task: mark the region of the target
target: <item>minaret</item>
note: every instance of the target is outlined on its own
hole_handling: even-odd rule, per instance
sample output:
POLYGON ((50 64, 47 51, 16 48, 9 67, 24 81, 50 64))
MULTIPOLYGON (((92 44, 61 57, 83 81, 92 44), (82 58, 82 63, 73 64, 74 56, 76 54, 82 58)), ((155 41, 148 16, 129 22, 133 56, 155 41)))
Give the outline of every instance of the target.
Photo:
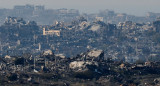
POLYGON ((46 35, 45 30, 45 28, 43 28, 43 35, 46 35))

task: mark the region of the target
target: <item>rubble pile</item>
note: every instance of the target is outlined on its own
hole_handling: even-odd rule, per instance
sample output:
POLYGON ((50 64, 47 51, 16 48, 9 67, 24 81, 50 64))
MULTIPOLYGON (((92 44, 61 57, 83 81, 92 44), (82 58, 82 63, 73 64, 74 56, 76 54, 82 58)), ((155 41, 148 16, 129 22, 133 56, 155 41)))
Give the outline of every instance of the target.
POLYGON ((118 27, 114 24, 104 23, 102 17, 93 22, 88 21, 84 17, 80 17, 80 19, 76 20, 70 24, 58 21, 53 25, 46 25, 38 26, 33 20, 27 23, 21 18, 11 17, 7 17, 5 22, 0 28, 0 55, 1 53, 0 62, 0 78, 0 84, 5 85, 19 84, 22 85, 26 84, 33 85, 41 85, 45 86, 50 85, 63 85, 67 86, 84 85, 92 85, 103 86, 107 85, 114 86, 120 85, 124 86, 133 85, 141 86, 148 85, 158 85, 159 83, 160 65, 159 60, 160 53, 159 38, 160 40, 159 31, 159 19, 152 23, 143 24, 135 23, 131 21, 127 21, 119 23, 118 27))
POLYGON ((104 54, 103 50, 94 49, 83 53, 75 57, 69 58, 65 57, 61 58, 62 54, 58 55, 55 55, 52 51, 48 50, 44 51, 41 55, 34 56, 26 54, 20 57, 8 56, 6 56, 10 58, 0 58, 0 77, 4 77, 2 78, 4 79, 0 78, 0 85, 25 85, 23 84, 30 85, 62 85, 66 86, 81 85, 94 85, 103 86, 110 85, 108 86, 116 85, 114 86, 121 85, 139 85, 137 86, 146 85, 153 86, 159 84, 160 64, 159 62, 139 62, 132 64, 124 62, 120 62, 114 61, 111 59, 104 59, 104 54))

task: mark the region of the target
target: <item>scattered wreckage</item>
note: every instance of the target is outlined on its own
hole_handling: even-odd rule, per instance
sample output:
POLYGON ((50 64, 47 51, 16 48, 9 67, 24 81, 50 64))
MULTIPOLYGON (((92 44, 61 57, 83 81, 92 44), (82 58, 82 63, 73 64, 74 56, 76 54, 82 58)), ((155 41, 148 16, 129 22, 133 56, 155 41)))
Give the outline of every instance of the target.
POLYGON ((121 62, 115 62, 110 59, 108 59, 104 60, 104 54, 103 50, 92 50, 88 51, 76 56, 77 57, 69 58, 63 56, 65 55, 61 54, 55 54, 50 50, 46 50, 48 51, 44 51, 41 55, 36 57, 32 56, 32 60, 30 54, 28 57, 30 58, 21 59, 25 57, 17 57, 9 56, 12 58, 8 58, 8 55, 5 59, 1 58, 0 61, 0 76, 5 77, 3 81, 8 84, 16 83, 21 84, 26 84, 28 83, 36 85, 41 85, 39 84, 47 85, 56 84, 57 85, 61 83, 65 86, 69 86, 69 84, 77 83, 77 81, 86 82, 88 81, 100 86, 104 86, 105 84, 110 85, 128 85, 132 84, 137 85, 137 83, 142 85, 147 84, 159 84, 159 78, 160 76, 152 77, 152 80, 148 82, 148 83, 144 81, 142 82, 137 82, 137 78, 136 77, 144 76, 148 74, 159 74, 158 70, 160 69, 159 65, 160 65, 159 63, 150 62, 146 62, 143 64, 132 64, 121 62), (20 60, 25 63, 22 64, 16 64, 14 63, 18 60, 20 60), (8 61, 6 60, 16 59, 13 61, 8 61), (128 81, 128 76, 132 77, 128 81), (136 79, 132 79, 132 78, 136 78, 136 79))

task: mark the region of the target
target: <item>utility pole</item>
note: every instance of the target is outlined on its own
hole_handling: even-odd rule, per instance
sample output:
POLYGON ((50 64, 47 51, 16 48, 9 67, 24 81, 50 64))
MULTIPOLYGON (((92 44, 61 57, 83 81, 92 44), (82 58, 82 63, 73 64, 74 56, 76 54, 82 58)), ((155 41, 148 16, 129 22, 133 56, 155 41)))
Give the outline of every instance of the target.
POLYGON ((35 69, 35 56, 34 58, 34 71, 35 69))
POLYGON ((45 59, 45 68, 46 66, 47 62, 46 64, 47 60, 46 62, 46 56, 45 59))
POLYGON ((25 72, 25 61, 24 50, 22 55, 23 57, 22 56, 23 60, 23 64, 24 64, 23 68, 24 74, 25 72))
POLYGON ((37 50, 41 51, 41 44, 39 42, 39 49, 37 50))
POLYGON ((1 39, 0 41, 0 46, 1 56, 2 58, 2 48, 1 39))

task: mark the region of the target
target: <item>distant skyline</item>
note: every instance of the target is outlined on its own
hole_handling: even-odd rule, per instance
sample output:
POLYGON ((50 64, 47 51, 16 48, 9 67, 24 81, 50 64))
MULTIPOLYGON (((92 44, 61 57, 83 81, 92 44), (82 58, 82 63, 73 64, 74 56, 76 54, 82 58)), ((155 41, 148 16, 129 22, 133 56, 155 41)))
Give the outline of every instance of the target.
POLYGON ((23 5, 27 4, 36 5, 44 5, 46 9, 56 9, 63 8, 72 9, 76 9, 80 10, 81 13, 97 13, 101 10, 103 10, 107 9, 112 10, 119 13, 125 13, 133 15, 142 16, 146 16, 144 15, 148 12, 151 12, 160 13, 159 6, 160 8, 160 0, 0 0, 0 8, 8 8, 12 9, 15 5, 23 5))

